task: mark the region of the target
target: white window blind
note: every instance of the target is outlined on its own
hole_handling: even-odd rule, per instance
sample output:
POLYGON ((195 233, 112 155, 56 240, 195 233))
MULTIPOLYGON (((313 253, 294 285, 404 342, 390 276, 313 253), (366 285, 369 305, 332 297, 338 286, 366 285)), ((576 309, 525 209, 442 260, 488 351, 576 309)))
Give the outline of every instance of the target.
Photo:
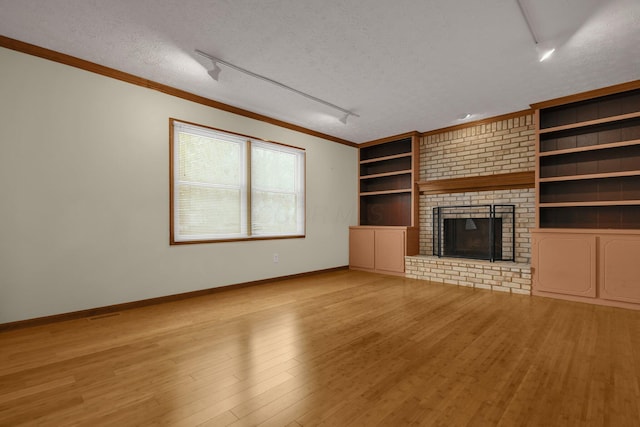
POLYGON ((305 155, 304 150, 208 128, 172 120, 172 215, 173 219, 172 243, 275 237, 303 236, 305 219, 304 180, 305 155))
POLYGON ((283 235, 304 234, 304 183, 303 179, 304 157, 300 150, 274 144, 254 141, 251 146, 252 228, 252 235, 283 235))

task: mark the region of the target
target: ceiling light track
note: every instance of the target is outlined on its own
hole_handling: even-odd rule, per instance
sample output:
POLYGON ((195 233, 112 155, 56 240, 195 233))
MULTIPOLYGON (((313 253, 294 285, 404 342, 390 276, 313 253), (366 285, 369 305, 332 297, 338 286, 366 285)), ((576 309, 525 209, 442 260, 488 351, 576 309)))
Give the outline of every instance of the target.
POLYGON ((360 117, 360 115, 329 102, 306 93, 274 80, 218 58, 197 49, 194 51, 200 55, 211 60, 213 63, 213 68, 207 72, 214 80, 218 81, 218 77, 221 69, 218 64, 222 64, 228 67, 260 80, 267 82, 297 94, 313 101, 324 105, 330 107, 343 113, 339 121, 346 125, 349 116, 360 117))
POLYGON ((538 38, 531 24, 529 16, 527 11, 521 2, 521 0, 516 0, 517 3, 529 30, 534 42, 536 45, 539 43, 538 38))
POLYGON ((527 10, 523 4, 522 5, 522 0, 516 0, 520 11, 523 17, 534 42, 538 53, 539 63, 547 59, 555 52, 555 48, 548 46, 546 48, 540 44, 538 36, 532 24, 527 10))

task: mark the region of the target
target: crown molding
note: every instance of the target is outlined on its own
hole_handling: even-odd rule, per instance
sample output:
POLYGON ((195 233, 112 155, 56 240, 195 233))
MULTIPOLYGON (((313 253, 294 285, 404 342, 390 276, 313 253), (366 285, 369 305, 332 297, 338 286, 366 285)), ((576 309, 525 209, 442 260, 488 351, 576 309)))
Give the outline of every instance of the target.
POLYGON ((463 129, 474 127, 479 125, 488 124, 496 122, 510 119, 517 118, 528 115, 534 115, 534 109, 528 109, 515 112, 492 117, 457 125, 424 132, 419 135, 422 137, 433 135, 448 132, 463 129))
POLYGON ((319 132, 233 106, 166 85, 146 79, 118 70, 45 48, 0 35, 0 46, 12 50, 38 57, 73 67, 118 80, 160 92, 186 100, 210 107, 299 132, 316 137, 352 147, 359 147, 356 143, 319 132))
POLYGON ((537 103, 531 104, 531 108, 535 110, 547 108, 591 99, 603 96, 610 95, 631 90, 640 89, 640 79, 628 82, 619 84, 575 94, 537 103))

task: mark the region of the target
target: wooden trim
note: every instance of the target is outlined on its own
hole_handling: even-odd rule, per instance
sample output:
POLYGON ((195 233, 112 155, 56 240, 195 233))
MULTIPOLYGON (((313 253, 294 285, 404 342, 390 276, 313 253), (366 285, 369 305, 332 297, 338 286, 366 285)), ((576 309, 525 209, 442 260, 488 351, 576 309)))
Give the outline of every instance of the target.
POLYGON ((360 176, 361 181, 362 180, 371 179, 394 176, 412 174, 412 169, 407 169, 409 170, 402 170, 390 172, 374 174, 370 175, 364 175, 360 176))
POLYGON ((224 129, 202 124, 180 119, 176 118, 170 118, 170 123, 173 125, 175 122, 196 127, 204 128, 218 132, 229 134, 250 140, 254 140, 260 142, 264 142, 278 145, 306 152, 306 148, 296 146, 279 142, 277 141, 265 139, 245 134, 224 129))
MULTIPOLYGON (((419 227, 420 223, 419 195, 417 183, 420 176, 420 137, 416 134, 412 139, 412 181, 411 204, 412 208, 411 217, 411 226, 419 227)), ((418 251, 419 253, 419 246, 418 251)))
MULTIPOLYGON (((245 174, 246 204, 246 222, 247 236, 251 237, 253 233, 252 220, 252 175, 252 143, 249 139, 245 141, 245 174)), ((305 156, 306 159, 306 153, 305 156)))
POLYGON ((49 60, 111 78, 160 92, 186 100, 217 109, 299 132, 341 144, 353 147, 359 147, 356 143, 312 130, 286 122, 197 95, 169 86, 149 80, 124 72, 75 57, 0 35, 0 46, 12 50, 49 60))
POLYGON ((303 159, 303 165, 304 169, 303 178, 304 210, 303 225, 303 235, 306 236, 307 228, 307 221, 306 221, 308 209, 307 200, 308 200, 307 193, 307 157, 305 151, 305 155, 303 159))
POLYGON ((363 160, 358 163, 363 164, 375 163, 383 161, 391 160, 401 158, 410 157, 414 154, 411 152, 407 152, 409 153, 404 153, 393 155, 364 160, 363 160))
POLYGON ((640 306, 638 304, 621 301, 614 301, 598 298, 564 294, 553 292, 547 292, 538 290, 533 287, 531 295, 535 297, 557 299, 568 301, 612 307, 634 310, 640 310, 640 306))
POLYGON ((528 188, 535 187, 535 171, 527 171, 525 172, 519 172, 469 177, 457 178, 438 180, 418 182, 419 193, 428 195, 483 191, 528 188))
POLYGON ((170 229, 169 227, 170 235, 169 244, 173 245, 177 243, 174 239, 175 233, 174 223, 175 219, 174 214, 174 146, 175 143, 174 138, 174 119, 170 117, 169 122, 169 187, 170 201, 169 205, 170 215, 170 229))
POLYGON ((535 197, 534 201, 535 205, 535 212, 534 216, 535 220, 535 226, 538 227, 540 226, 540 186, 539 182, 540 178, 540 159, 539 154, 541 149, 540 128, 540 110, 536 108, 534 116, 535 131, 536 135, 535 140, 535 151, 536 155, 535 160, 535 197))
POLYGON ((458 130, 477 126, 510 119, 517 118, 528 115, 532 115, 535 111, 531 109, 514 112, 488 118, 466 123, 424 132, 418 135, 422 137, 458 130))
POLYGON ((420 134, 417 130, 393 136, 383 138, 363 143, 358 145, 361 148, 363 148, 388 142, 393 142, 399 140, 415 137, 419 136, 420 134))
POLYGON ((0 324, 0 332, 19 329, 84 318, 98 317, 102 317, 112 313, 116 313, 121 311, 181 300, 222 292, 266 284, 279 281, 305 277, 337 271, 348 270, 349 266, 341 266, 332 268, 265 279, 218 287, 183 293, 106 306, 72 312, 0 324))
POLYGON ((418 227, 410 226, 395 226, 373 225, 357 225, 355 226, 351 226, 347 227, 351 230, 352 229, 358 230, 358 229, 385 230, 401 230, 414 229, 418 229, 418 227))
POLYGON ((531 108, 536 109, 542 109, 591 99, 603 96, 614 94, 631 90, 640 89, 640 79, 628 82, 602 88, 571 95, 537 103, 530 104, 531 108))
POLYGON ((273 141, 265 140, 251 136, 209 126, 173 118, 169 118, 170 130, 170 154, 169 158, 170 182, 170 245, 179 245, 232 242, 258 240, 269 240, 302 238, 306 238, 306 215, 305 215, 303 227, 303 234, 289 235, 265 236, 252 236, 252 213, 251 208, 252 204, 251 173, 251 147, 253 141, 282 146, 300 151, 303 155, 304 167, 304 190, 305 213, 306 211, 306 149, 273 141), (246 185, 247 211, 247 236, 243 237, 222 239, 212 239, 194 240, 176 241, 175 238, 174 212, 175 208, 174 193, 174 178, 175 174, 174 155, 175 144, 174 137, 176 123, 189 125, 241 137, 246 139, 245 144, 246 185))
POLYGON ((570 175, 553 177, 549 177, 539 178, 539 182, 543 183, 548 182, 555 182, 574 181, 595 179, 604 178, 617 177, 640 176, 640 170, 633 170, 631 171, 625 171, 615 172, 601 173, 578 175, 570 175))
POLYGON ((619 206, 636 205, 640 205, 640 200, 608 200, 604 201, 590 201, 568 202, 558 202, 540 203, 539 207, 543 208, 554 207, 580 207, 603 206, 619 206))
POLYGON ((172 246, 189 245, 201 244, 216 243, 243 242, 253 241, 268 240, 274 240, 297 239, 306 238, 306 234, 295 234, 297 235, 275 236, 251 236, 239 238, 200 240, 176 241, 171 243, 172 246))
POLYGON ((599 235, 603 234, 610 235, 640 235, 640 230, 636 229, 610 229, 588 228, 541 228, 538 227, 534 228, 530 228, 529 231, 531 233, 550 233, 548 234, 565 233, 584 234, 593 235, 599 235))
POLYGON ((404 189, 386 190, 360 193, 360 196, 370 196, 381 195, 394 194, 411 193, 411 188, 402 188, 404 189))
POLYGON ((612 143, 592 145, 573 148, 556 150, 545 151, 539 153, 539 157, 546 157, 558 155, 577 153, 581 152, 594 151, 606 149, 617 148, 631 146, 640 145, 640 139, 634 139, 636 140, 631 140, 612 143))
POLYGON ((584 127, 597 125, 632 119, 640 117, 640 111, 621 115, 607 117, 583 122, 573 123, 565 125, 548 128, 543 128, 539 130, 539 134, 545 134, 562 131, 574 129, 584 128, 584 127))

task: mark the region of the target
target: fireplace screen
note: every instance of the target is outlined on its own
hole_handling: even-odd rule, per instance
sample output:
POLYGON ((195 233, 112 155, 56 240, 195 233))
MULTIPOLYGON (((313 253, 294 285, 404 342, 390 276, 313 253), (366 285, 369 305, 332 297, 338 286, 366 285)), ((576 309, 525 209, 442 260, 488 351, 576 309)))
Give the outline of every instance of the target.
POLYGON ((477 205, 475 206, 453 206, 437 207, 433 209, 433 254, 439 257, 451 257, 477 259, 496 261, 515 261, 515 205, 477 205))

